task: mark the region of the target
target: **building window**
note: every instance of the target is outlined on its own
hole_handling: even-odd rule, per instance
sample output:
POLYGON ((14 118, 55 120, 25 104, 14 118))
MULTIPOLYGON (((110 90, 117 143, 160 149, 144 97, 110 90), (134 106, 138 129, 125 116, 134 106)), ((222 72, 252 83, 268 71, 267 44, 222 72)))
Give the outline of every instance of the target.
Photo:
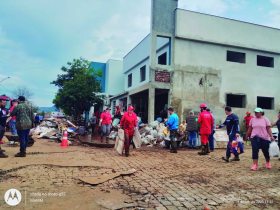
POLYGON ((140 70, 140 82, 142 82, 146 80, 146 65, 145 65, 141 67, 140 70))
POLYGON ((274 68, 274 59, 273 57, 269 57, 265 56, 257 55, 257 64, 258 66, 269 67, 274 68))
POLYGON ((227 51, 227 61, 232 62, 242 63, 246 63, 246 54, 244 53, 231 51, 227 51))
POLYGON ((273 110, 274 108, 274 98, 272 97, 262 97, 258 96, 257 99, 257 107, 261 107, 260 108, 273 110))
POLYGON ((158 57, 158 64, 163 65, 167 65, 167 52, 164 53, 159 56, 158 57))
POLYGON ((226 105, 228 106, 240 108, 245 108, 246 106, 246 95, 238 94, 227 94, 226 97, 226 105))
POLYGON ((129 74, 128 77, 128 87, 131 87, 132 85, 132 74, 129 74))

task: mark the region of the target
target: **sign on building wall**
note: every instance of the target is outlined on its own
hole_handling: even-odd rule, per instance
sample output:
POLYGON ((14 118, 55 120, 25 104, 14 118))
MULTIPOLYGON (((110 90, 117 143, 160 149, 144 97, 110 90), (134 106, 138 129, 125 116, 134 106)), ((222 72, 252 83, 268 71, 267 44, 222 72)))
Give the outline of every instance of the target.
POLYGON ((166 71, 160 71, 156 70, 155 73, 155 81, 157 82, 170 83, 171 79, 170 72, 166 71))

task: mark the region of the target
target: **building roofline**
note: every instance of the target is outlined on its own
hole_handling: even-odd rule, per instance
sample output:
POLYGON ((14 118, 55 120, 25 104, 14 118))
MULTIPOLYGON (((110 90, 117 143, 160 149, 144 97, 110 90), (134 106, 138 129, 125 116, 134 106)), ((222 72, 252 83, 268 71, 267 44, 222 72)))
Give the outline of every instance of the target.
POLYGON ((149 36, 150 36, 150 33, 148 34, 135 46, 122 58, 124 59, 125 58, 136 48, 149 36))
POLYGON ((205 16, 210 16, 223 19, 229 20, 242 23, 253 25, 257 26, 271 29, 275 30, 280 31, 280 28, 279 28, 268 26, 263 25, 250 22, 234 19, 220 16, 210 14, 199 12, 189 10, 180 8, 175 9, 177 10, 181 10, 190 12, 198 14, 207 15, 205 16))
POLYGON ((121 96, 123 96, 129 93, 127 92, 129 91, 125 91, 116 95, 114 95, 110 97, 109 96, 109 100, 111 100, 115 98, 117 98, 121 96))

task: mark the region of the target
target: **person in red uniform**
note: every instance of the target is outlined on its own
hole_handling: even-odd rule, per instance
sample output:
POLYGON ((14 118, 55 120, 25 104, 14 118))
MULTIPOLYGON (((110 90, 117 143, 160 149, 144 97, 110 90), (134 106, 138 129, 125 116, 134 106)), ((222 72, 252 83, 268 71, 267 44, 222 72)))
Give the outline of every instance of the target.
POLYGON ((254 118, 251 114, 250 112, 246 112, 246 117, 245 115, 244 120, 246 131, 247 133, 251 119, 254 118))
POLYGON ((120 126, 123 130, 124 128, 125 140, 124 144, 125 152, 125 156, 128 157, 129 155, 129 150, 130 144, 133 138, 134 132, 137 125, 137 116, 134 112, 134 110, 133 106, 128 106, 127 113, 126 111, 121 119, 120 124, 120 126))
MULTIPOLYGON (((252 118, 254 118, 254 116, 252 116, 250 112, 246 112, 246 116, 245 116, 243 121, 245 125, 246 132, 246 134, 249 128, 249 125, 252 118)), ((245 138, 246 135, 244 135, 244 137, 243 141, 244 139, 245 143, 246 145, 248 141, 249 140, 245 138)))
POLYGON ((101 114, 100 119, 99 125, 101 126, 101 142, 103 142, 103 138, 104 136, 108 136, 110 133, 111 129, 112 117, 110 113, 110 108, 108 108, 101 114))
POLYGON ((200 106, 201 111, 198 118, 198 122, 200 125, 200 135, 201 137, 202 151, 197 153, 200 155, 207 155, 209 152, 209 145, 208 141, 209 137, 211 135, 213 128, 214 122, 213 115, 212 117, 211 113, 207 112, 207 105, 203 103, 200 106))

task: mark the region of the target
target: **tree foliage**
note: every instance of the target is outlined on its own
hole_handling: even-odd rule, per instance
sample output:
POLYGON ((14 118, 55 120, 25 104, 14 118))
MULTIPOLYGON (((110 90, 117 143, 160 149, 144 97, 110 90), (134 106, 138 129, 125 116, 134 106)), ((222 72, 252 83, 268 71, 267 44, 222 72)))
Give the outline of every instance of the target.
POLYGON ((96 93, 100 92, 101 88, 100 83, 98 79, 102 74, 100 71, 96 71, 90 67, 90 62, 84 59, 80 58, 81 59, 75 59, 71 62, 67 62, 67 66, 63 66, 61 69, 64 73, 57 76, 57 79, 51 83, 55 85, 59 88, 57 93, 53 102, 57 107, 62 109, 66 115, 73 116, 77 121, 84 111, 89 111, 92 105, 98 103, 102 103, 102 99, 96 93))

